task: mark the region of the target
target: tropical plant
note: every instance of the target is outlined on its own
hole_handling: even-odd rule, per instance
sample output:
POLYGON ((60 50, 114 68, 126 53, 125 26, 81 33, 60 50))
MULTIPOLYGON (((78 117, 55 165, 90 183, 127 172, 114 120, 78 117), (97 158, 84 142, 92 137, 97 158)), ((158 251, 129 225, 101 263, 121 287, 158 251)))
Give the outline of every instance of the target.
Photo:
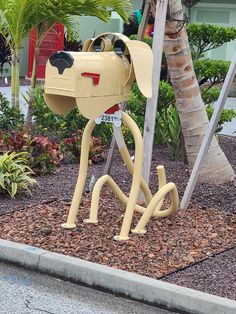
POLYGON ((11 152, 16 151, 14 152, 19 152, 23 150, 27 147, 28 143, 29 136, 26 133, 12 130, 13 131, 0 131, 0 153, 11 152))
POLYGON ((91 138, 91 142, 89 152, 89 159, 90 159, 92 163, 96 164, 100 162, 104 161, 105 157, 106 159, 106 154, 103 150, 104 147, 103 142, 101 137, 97 137, 93 136, 91 138))
MULTIPOLYGON (((232 109, 224 109, 222 113, 216 129, 216 134, 222 131, 223 127, 226 122, 231 122, 236 116, 236 111, 232 109)), ((209 119, 212 117, 214 110, 214 109, 213 105, 208 105, 206 109, 209 119)))
POLYGON ((0 192, 8 193, 13 199, 19 191, 23 190, 30 191, 29 186, 37 183, 37 181, 30 177, 33 175, 33 171, 31 169, 28 165, 27 152, 22 152, 18 153, 14 152, 10 153, 6 152, 6 153, 0 156, 0 192))
MULTIPOLYGON (((154 138, 154 142, 158 144, 166 143, 170 148, 171 152, 174 159, 179 159, 181 150, 181 128, 179 119, 177 111, 175 105, 175 99, 173 90, 169 83, 165 81, 161 81, 160 84, 159 93, 158 108, 156 116, 156 124, 154 138)), ((137 124, 142 133, 143 131, 146 98, 142 95, 138 88, 136 82, 132 87, 130 99, 128 103, 127 110, 129 114, 134 120, 137 124)), ((132 134, 126 126, 122 127, 126 142, 130 147, 134 147, 134 140, 132 134)))
POLYGON ((62 160, 63 156, 61 153, 59 145, 55 142, 44 136, 36 136, 30 141, 30 145, 27 149, 29 153, 29 158, 32 168, 37 175, 41 174, 44 175, 50 173, 56 169, 60 164, 61 159, 62 160))
POLYGON ((64 50, 67 51, 82 51, 82 49, 83 45, 82 40, 77 39, 73 38, 69 38, 68 34, 65 34, 64 37, 64 50))
POLYGON ((6 0, 0 0, 0 32, 6 40, 10 47, 12 56, 12 67, 11 65, 12 73, 11 77, 12 91, 12 105, 18 107, 19 107, 19 54, 22 44, 23 39, 27 36, 29 32, 38 20, 35 15, 38 10, 38 6, 40 1, 30 0, 14 0, 10 1, 6 0))
POLYGON ((156 140, 161 139, 161 143, 165 143, 169 146, 173 159, 178 160, 182 158, 181 153, 182 149, 181 148, 181 127, 179 118, 177 110, 175 104, 175 99, 173 89, 169 83, 165 81, 160 81, 158 109, 156 123, 156 128, 154 138, 156 140))
POLYGON ((10 103, 7 98, 0 93, 0 130, 9 130, 7 131, 16 130, 22 130, 24 125, 24 115, 20 109, 16 108, 10 106, 10 103))

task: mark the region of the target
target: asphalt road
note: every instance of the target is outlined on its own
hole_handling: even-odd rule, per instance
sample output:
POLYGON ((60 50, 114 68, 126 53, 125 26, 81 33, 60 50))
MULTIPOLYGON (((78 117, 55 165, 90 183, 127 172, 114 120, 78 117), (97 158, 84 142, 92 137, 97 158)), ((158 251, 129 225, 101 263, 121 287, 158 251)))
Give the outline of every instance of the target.
POLYGON ((41 313, 58 314, 120 314, 173 314, 175 313, 159 309, 133 301, 106 293, 91 289, 67 282, 45 275, 0 263, 0 314, 37 314, 41 313))

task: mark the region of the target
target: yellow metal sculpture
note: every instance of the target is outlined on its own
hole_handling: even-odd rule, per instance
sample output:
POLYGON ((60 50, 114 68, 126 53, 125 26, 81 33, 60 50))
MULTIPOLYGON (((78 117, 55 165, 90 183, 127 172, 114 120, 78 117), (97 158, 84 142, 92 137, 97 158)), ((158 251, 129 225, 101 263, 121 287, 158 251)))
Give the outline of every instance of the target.
POLYGON ((129 98, 131 86, 135 78, 141 92, 148 98, 152 95, 151 87, 153 58, 151 49, 148 45, 140 41, 132 40, 121 34, 106 33, 84 42, 83 52, 57 52, 50 57, 46 67, 45 90, 44 98, 49 108, 56 113, 61 114, 67 113, 77 105, 83 115, 90 119, 85 128, 83 134, 81 150, 79 174, 67 221, 62 227, 69 229, 76 227, 76 218, 86 180, 88 164, 90 139, 93 130, 96 124, 102 121, 108 121, 113 123, 113 130, 120 153, 132 177, 132 182, 129 197, 124 194, 114 180, 109 175, 105 175, 98 179, 93 189, 90 216, 83 222, 97 224, 100 193, 103 186, 106 182, 115 194, 126 206, 120 234, 114 237, 115 240, 128 240, 134 211, 142 214, 137 226, 131 232, 141 234, 146 232, 145 227, 151 217, 161 218, 169 216, 178 209, 179 201, 177 189, 174 183, 166 183, 165 171, 163 166, 158 166, 157 171, 159 186, 157 193, 153 196, 148 186, 142 177, 143 140, 139 128, 128 114, 120 110, 117 104, 129 98), (133 134, 135 142, 135 158, 133 163, 121 132, 121 122, 126 124, 133 134), (171 205, 167 210, 161 210, 166 193, 170 193, 171 205), (143 192, 146 202, 146 207, 136 204, 140 188, 143 192))

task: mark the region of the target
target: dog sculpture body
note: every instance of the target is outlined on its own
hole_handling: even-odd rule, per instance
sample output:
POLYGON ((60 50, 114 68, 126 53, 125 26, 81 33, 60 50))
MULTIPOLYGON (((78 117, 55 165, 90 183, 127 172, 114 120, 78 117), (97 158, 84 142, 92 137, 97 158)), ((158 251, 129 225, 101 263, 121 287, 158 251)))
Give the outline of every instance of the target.
POLYGON ((125 213, 120 234, 113 239, 127 241, 134 212, 138 212, 142 214, 140 221, 132 232, 137 233, 146 233, 145 227, 151 217, 165 217, 177 210, 179 204, 178 193, 174 183, 166 183, 164 166, 157 167, 159 182, 159 191, 153 196, 148 186, 142 178, 141 172, 142 168, 143 144, 141 133, 138 127, 128 114, 119 110, 115 105, 129 99, 131 86, 135 79, 141 92, 148 98, 152 96, 152 72, 153 58, 151 48, 146 44, 139 41, 132 41, 124 35, 106 33, 84 42, 83 52, 57 52, 50 57, 46 67, 45 90, 44 98, 50 109, 58 114, 65 114, 77 106, 82 114, 90 119, 84 131, 82 142, 79 175, 67 221, 62 227, 70 229, 76 226, 75 222, 83 191, 87 174, 89 147, 89 141, 92 132, 101 115, 110 108, 116 108, 111 118, 119 119, 129 127, 134 137, 135 143, 135 163, 131 159, 121 131, 120 124, 114 123, 113 130, 120 153, 133 177, 129 197, 124 194, 112 178, 108 175, 103 176, 96 182, 92 194, 92 201, 89 219, 85 220, 86 223, 97 223, 99 200, 101 190, 104 184, 108 183, 116 195, 126 206, 125 213), (166 193, 170 193, 171 201, 171 208, 160 211, 166 193), (147 207, 138 205, 137 200, 140 187, 143 192, 146 200, 147 207))

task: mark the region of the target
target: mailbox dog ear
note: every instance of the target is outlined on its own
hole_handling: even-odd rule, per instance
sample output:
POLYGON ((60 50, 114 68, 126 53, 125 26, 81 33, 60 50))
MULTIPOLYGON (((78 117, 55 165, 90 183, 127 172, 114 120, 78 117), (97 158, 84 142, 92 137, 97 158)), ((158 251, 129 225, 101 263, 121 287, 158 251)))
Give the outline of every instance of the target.
POLYGON ((152 76, 153 60, 153 56, 152 51, 149 46, 145 43, 140 41, 134 40, 126 42, 126 45, 129 51, 131 57, 132 67, 131 71, 134 71, 137 83, 138 86, 140 90, 145 97, 150 98, 152 97, 152 76))

